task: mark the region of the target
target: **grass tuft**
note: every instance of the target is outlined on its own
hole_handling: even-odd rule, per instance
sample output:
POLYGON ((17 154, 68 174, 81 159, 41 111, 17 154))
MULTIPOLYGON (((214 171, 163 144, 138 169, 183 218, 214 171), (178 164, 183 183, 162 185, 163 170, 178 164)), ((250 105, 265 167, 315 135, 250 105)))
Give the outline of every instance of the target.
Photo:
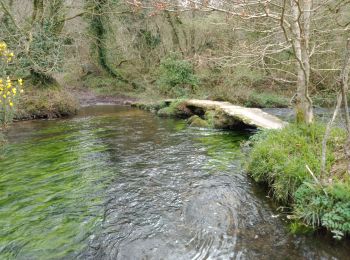
MULTIPOLYGON (((308 226, 315 227, 323 227, 331 231, 336 239, 350 233, 350 182, 348 177, 339 178, 330 174, 327 176, 320 176, 320 165, 322 142, 326 126, 322 124, 302 125, 291 124, 281 130, 271 130, 263 131, 252 137, 253 146, 248 165, 248 171, 253 178, 258 182, 267 183, 271 189, 274 199, 285 205, 291 205, 293 209, 292 214, 296 220, 300 221, 308 226), (313 178, 306 168, 306 164, 311 168, 319 182, 316 184, 313 178)), ((341 129, 333 129, 328 142, 328 151, 326 160, 327 172, 331 172, 331 168, 336 162, 335 153, 341 146, 345 140, 345 132, 341 129)), ((292 230, 297 230, 297 226, 295 223, 292 230)))

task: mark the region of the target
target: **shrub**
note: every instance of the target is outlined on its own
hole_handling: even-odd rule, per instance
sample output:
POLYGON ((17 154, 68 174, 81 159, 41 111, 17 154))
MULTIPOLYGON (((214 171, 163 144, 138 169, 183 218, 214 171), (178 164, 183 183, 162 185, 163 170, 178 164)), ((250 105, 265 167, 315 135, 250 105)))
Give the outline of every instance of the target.
POLYGON ((198 84, 198 79, 194 73, 191 63, 185 60, 181 59, 180 55, 176 53, 172 53, 172 54, 165 58, 161 61, 158 73, 159 73, 159 77, 157 81, 157 85, 159 89, 163 94, 174 97, 182 97, 187 95, 193 93, 198 84))
POLYGON ((16 106, 17 106, 19 94, 23 92, 23 80, 21 79, 14 80, 12 76, 8 75, 8 67, 13 59, 14 55, 8 48, 6 42, 0 42, 0 70, 1 68, 0 75, 0 124, 5 125, 11 122, 13 118, 16 106))

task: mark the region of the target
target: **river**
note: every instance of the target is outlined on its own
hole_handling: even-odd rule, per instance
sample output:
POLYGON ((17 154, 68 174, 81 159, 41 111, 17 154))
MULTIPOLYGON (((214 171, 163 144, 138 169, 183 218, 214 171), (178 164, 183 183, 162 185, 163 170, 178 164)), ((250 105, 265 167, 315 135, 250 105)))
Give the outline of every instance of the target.
POLYGON ((240 147, 241 142, 248 139, 252 133, 245 132, 190 128, 181 120, 161 119, 149 113, 132 108, 113 106, 85 107, 76 117, 56 120, 17 122, 6 134, 9 142, 0 157, 0 259, 348 259, 350 250, 349 241, 335 242, 324 234, 294 235, 289 233, 288 224, 283 215, 279 213, 264 189, 254 184, 243 170, 247 157, 240 147))

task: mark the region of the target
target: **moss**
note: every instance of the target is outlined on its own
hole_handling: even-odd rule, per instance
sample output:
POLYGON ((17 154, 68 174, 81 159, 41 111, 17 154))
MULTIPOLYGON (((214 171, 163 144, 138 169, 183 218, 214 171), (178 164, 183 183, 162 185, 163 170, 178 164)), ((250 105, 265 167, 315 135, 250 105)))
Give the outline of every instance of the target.
POLYGON ((16 111, 15 115, 15 119, 20 120, 26 119, 45 118, 53 118, 67 116, 71 115, 76 114, 78 107, 78 103, 68 91, 62 88, 46 89, 29 88, 21 98, 18 109, 16 111))
POLYGON ((227 114, 220 110, 210 110, 206 111, 204 116, 210 126, 214 128, 221 129, 243 129, 249 127, 247 126, 249 125, 242 121, 242 118, 237 118, 230 116, 227 115, 227 114))
POLYGON ((214 128, 215 124, 215 120, 216 112, 213 110, 208 110, 207 112, 206 110, 204 117, 210 126, 214 128))
POLYGON ((162 102, 146 103, 141 103, 137 102, 132 104, 132 106, 140 109, 156 113, 160 110, 167 107, 167 103, 164 101, 160 101, 162 102))
POLYGON ((192 111, 188 108, 185 101, 183 100, 173 100, 175 101, 171 101, 168 107, 160 108, 162 109, 158 110, 157 115, 163 117, 169 117, 184 118, 188 118, 192 116, 193 115, 192 111))
POLYGON ((190 126, 192 127, 209 128, 210 126, 210 124, 205 120, 196 115, 195 115, 191 117, 187 120, 187 121, 190 126))

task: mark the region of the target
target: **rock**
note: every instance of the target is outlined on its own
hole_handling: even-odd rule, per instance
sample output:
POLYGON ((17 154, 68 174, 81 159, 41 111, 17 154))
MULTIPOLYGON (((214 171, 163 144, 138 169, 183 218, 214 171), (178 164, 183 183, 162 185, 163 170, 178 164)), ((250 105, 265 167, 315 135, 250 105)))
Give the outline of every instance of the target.
POLYGON ((190 126, 193 127, 208 128, 210 127, 209 123, 205 120, 196 115, 195 115, 191 117, 187 120, 187 121, 190 126))
POLYGON ((181 100, 177 100, 169 105, 168 107, 164 107, 158 110, 157 115, 163 117, 167 117, 184 118, 182 119, 188 118, 193 115, 192 111, 191 110, 187 108, 186 104, 181 100))
POLYGON ((244 128, 244 126, 240 120, 238 120, 234 117, 228 115, 223 112, 224 111, 218 110, 207 110, 205 114, 205 118, 210 126, 214 128, 221 129, 241 128, 244 128))
POLYGON ((158 109, 157 115, 161 117, 169 117, 173 116, 174 111, 170 107, 167 107, 163 108, 159 110, 158 109))

